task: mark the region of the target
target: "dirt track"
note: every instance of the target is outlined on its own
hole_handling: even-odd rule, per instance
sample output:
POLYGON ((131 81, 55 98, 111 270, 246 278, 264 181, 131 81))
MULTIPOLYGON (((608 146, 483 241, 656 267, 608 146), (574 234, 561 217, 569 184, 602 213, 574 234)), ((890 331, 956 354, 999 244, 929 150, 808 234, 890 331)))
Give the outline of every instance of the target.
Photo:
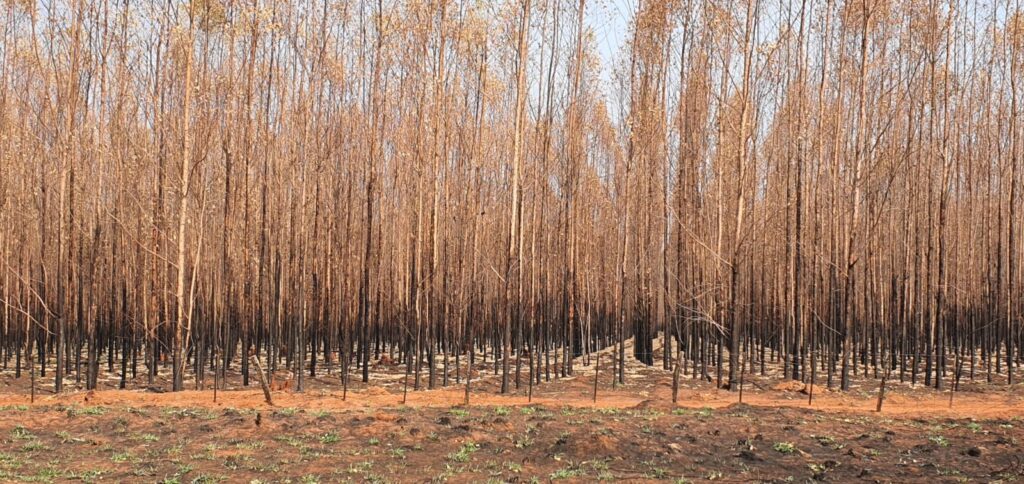
MULTIPOLYGON (((148 406, 179 407, 267 409, 261 390, 220 391, 215 403, 212 391, 185 391, 174 393, 154 393, 141 391, 103 390, 37 398, 35 405, 77 404, 142 407, 148 406)), ((1014 393, 957 394, 950 408, 948 394, 929 392, 920 395, 892 394, 887 397, 882 413, 889 416, 939 418, 1011 418, 1024 415, 1024 398, 1014 393)), ((641 398, 628 390, 600 392, 596 404, 589 395, 547 392, 530 400, 524 396, 505 396, 490 394, 472 394, 470 406, 520 406, 530 404, 584 408, 632 408, 646 403, 661 407, 670 406, 670 390, 666 389, 641 398)), ((818 390, 812 405, 808 406, 806 394, 798 391, 774 390, 766 392, 746 392, 743 403, 754 407, 811 409, 817 411, 857 414, 875 414, 877 398, 866 398, 818 390)), ((344 401, 339 391, 274 392, 274 404, 279 407, 334 411, 396 406, 402 405, 402 396, 375 387, 366 390, 350 391, 344 401)), ((676 406, 682 408, 722 408, 738 403, 738 393, 712 389, 702 391, 682 390, 676 406)), ((408 393, 405 405, 411 407, 449 407, 463 404, 464 392, 460 387, 408 393)), ((27 395, 0 395, 0 406, 29 405, 27 395)))

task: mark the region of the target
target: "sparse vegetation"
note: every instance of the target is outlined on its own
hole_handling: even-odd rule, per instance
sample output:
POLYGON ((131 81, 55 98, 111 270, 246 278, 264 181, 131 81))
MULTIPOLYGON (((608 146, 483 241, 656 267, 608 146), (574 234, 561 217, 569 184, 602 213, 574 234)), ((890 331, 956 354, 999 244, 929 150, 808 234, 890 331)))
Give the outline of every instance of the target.
POLYGON ((338 434, 331 432, 321 435, 319 439, 321 443, 326 445, 331 444, 337 443, 340 439, 338 434))
POLYGON ((773 445, 774 450, 780 453, 786 454, 790 454, 796 451, 796 448, 794 444, 789 442, 778 442, 773 445))
POLYGON ((566 479, 578 477, 584 475, 583 470, 577 467, 571 466, 565 468, 559 469, 554 472, 550 474, 549 478, 552 480, 566 479))
POLYGON ((455 452, 448 454, 448 460, 453 462, 464 463, 469 461, 470 456, 478 450, 479 450, 479 446, 478 446, 472 442, 466 442, 460 446, 458 450, 455 452))

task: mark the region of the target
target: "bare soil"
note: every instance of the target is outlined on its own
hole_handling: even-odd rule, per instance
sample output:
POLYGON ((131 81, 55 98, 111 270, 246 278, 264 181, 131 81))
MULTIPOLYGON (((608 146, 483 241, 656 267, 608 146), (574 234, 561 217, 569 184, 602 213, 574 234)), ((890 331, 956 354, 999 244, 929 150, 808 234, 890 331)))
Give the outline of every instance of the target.
POLYGON ((228 391, 196 390, 172 393, 132 380, 128 390, 115 390, 117 375, 105 374, 98 391, 52 395, 52 380, 41 380, 35 403, 29 403, 27 375, 15 380, 9 371, 0 374, 0 481, 223 482, 429 482, 524 482, 620 480, 628 481, 832 482, 984 482, 1024 480, 1024 387, 964 381, 950 406, 949 393, 890 380, 882 413, 875 412, 878 382, 859 378, 848 393, 828 391, 823 384, 814 388, 814 405, 807 405, 807 388, 799 383, 783 383, 774 375, 748 376, 741 405, 737 395, 700 379, 683 378, 677 405, 671 402, 671 372, 630 363, 625 385, 612 385, 610 368, 602 362, 597 403, 592 401, 594 369, 578 362, 574 376, 549 380, 529 391, 525 365, 518 390, 505 397, 498 393, 499 380, 490 365, 474 381, 470 406, 462 406, 464 387, 455 384, 454 369, 448 386, 409 392, 403 405, 404 375, 396 367, 376 367, 368 384, 359 383, 356 375, 344 401, 337 373, 307 380, 305 392, 275 391, 273 407, 265 403, 259 387, 241 388, 236 375, 228 378, 228 391))

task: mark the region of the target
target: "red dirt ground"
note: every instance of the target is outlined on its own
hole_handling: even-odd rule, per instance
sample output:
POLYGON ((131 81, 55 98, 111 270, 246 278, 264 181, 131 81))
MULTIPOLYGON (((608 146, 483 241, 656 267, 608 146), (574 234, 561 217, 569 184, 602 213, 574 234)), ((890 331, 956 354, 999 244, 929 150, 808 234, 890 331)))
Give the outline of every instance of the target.
MULTIPOLYGON (((816 386, 814 404, 809 407, 802 383, 781 383, 775 376, 748 377, 742 405, 737 394, 688 377, 683 378, 678 405, 671 402, 671 374, 665 370, 629 364, 625 385, 611 386, 611 372, 602 368, 597 403, 592 402, 594 368, 578 365, 576 375, 536 385, 530 402, 525 368, 518 391, 502 397, 491 366, 473 385, 471 405, 462 408, 464 386, 454 384, 429 391, 410 391, 402 404, 404 376, 394 369, 378 368, 367 385, 352 374, 353 385, 343 401, 337 373, 307 380, 305 393, 275 392, 272 408, 257 388, 219 391, 216 403, 210 390, 159 393, 145 390, 145 381, 130 381, 129 390, 115 390, 116 375, 104 373, 99 391, 52 395, 52 379, 40 380, 36 402, 29 403, 28 378, 14 379, 10 371, 0 374, 0 481, 225 482, 430 482, 518 482, 562 480, 589 482, 599 480, 701 482, 787 482, 791 481, 940 482, 1024 480, 1024 386, 964 382, 950 407, 948 393, 890 380, 883 412, 875 412, 877 381, 857 379, 846 394, 816 386)), ((228 378, 228 388, 238 388, 237 375, 228 378)))

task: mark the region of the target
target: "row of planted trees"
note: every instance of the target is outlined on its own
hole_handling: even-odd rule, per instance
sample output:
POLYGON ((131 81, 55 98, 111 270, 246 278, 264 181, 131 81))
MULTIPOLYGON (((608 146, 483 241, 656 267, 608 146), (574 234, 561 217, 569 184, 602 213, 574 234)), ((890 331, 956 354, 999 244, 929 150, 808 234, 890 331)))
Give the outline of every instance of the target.
POLYGON ((0 48, 0 357, 5 367, 53 378, 57 392, 70 375, 93 389, 104 366, 120 376, 121 387, 170 367, 174 387, 219 385, 224 371, 237 365, 249 384, 248 353, 302 376, 338 367, 367 381, 371 363, 385 353, 404 365, 418 389, 464 377, 466 360, 489 359, 507 392, 527 368, 530 382, 573 371, 574 357, 615 346, 612 370, 620 383, 629 357, 729 386, 744 372, 781 368, 785 378, 826 381, 847 388, 852 375, 897 377, 940 387, 958 376, 1011 382, 1024 348, 1024 213, 1021 206, 1024 25, 1020 1, 752 0, 725 2, 639 0, 631 18, 615 63, 606 55, 608 6, 580 0, 453 1, 315 0, 58 1, 6 0, 0 48))

